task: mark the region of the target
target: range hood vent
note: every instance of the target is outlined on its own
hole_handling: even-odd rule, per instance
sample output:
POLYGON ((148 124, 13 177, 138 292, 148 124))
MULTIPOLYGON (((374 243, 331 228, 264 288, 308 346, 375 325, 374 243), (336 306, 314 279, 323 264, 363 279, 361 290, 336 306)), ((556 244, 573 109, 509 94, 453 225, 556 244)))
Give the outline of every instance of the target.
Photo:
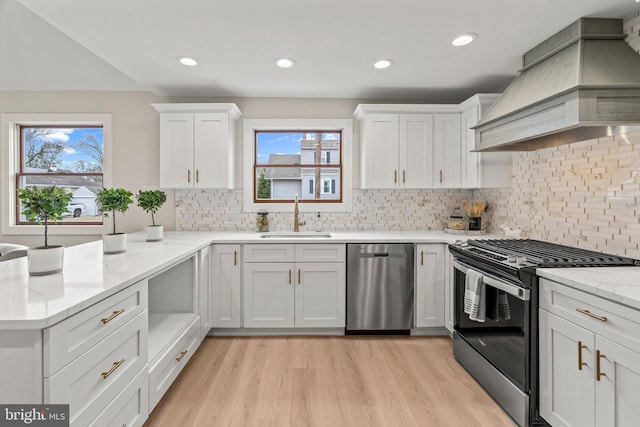
POLYGON ((581 141, 640 129, 640 56, 624 40, 622 19, 582 18, 523 55, 523 67, 520 74, 475 126, 476 138, 476 151, 524 151, 581 141))

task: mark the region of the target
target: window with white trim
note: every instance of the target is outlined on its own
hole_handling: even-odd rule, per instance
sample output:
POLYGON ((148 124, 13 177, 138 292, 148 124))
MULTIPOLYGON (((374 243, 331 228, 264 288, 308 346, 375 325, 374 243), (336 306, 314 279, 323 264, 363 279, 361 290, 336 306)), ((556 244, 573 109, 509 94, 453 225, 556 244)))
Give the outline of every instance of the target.
POLYGON ((111 114, 2 114, 2 172, 0 196, 5 207, 2 217, 2 234, 33 234, 42 233, 40 226, 21 215, 20 201, 16 194, 18 189, 34 186, 41 187, 55 185, 73 194, 62 220, 48 229, 51 234, 98 234, 103 232, 103 218, 100 214, 95 199, 99 189, 109 186, 111 114))

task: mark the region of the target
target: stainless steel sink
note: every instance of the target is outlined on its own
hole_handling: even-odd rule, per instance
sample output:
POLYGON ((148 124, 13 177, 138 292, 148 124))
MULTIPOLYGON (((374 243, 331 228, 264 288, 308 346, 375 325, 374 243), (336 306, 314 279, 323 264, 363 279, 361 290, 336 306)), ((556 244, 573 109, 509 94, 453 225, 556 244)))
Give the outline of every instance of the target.
POLYGON ((274 232, 269 232, 265 233, 260 236, 262 238, 330 238, 331 234, 328 232, 307 232, 279 231, 274 232))

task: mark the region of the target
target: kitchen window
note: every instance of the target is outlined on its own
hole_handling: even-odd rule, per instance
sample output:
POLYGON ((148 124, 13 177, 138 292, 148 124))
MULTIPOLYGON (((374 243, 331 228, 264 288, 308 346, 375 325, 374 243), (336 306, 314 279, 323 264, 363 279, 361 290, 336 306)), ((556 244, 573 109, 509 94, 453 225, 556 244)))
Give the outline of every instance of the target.
POLYGON ((103 230, 103 218, 94 199, 101 188, 110 186, 106 182, 108 174, 111 117, 107 114, 2 114, 2 168, 7 171, 2 178, 2 205, 7 207, 3 213, 2 230, 4 234, 38 234, 42 232, 37 223, 28 221, 21 211, 17 190, 25 187, 58 186, 73 194, 62 220, 49 229, 51 234, 101 234, 103 230))
POLYGON ((262 209, 274 212, 292 212, 295 196, 298 195, 300 210, 311 212, 345 212, 351 210, 352 170, 351 158, 352 152, 352 121, 343 119, 245 119, 243 123, 244 159, 244 211, 255 212, 262 209))

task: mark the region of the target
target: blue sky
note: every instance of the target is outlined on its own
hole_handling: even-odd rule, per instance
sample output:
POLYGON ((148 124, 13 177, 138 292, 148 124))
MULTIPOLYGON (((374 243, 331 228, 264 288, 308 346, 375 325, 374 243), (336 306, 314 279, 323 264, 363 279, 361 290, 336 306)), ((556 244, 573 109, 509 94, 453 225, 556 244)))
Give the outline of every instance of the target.
POLYGON ((73 170, 75 162, 83 160, 94 164, 98 162, 76 149, 77 142, 85 139, 87 135, 93 135, 97 141, 99 141, 103 147, 103 128, 50 128, 47 136, 41 138, 42 139, 65 144, 66 148, 63 153, 61 162, 58 166, 60 169, 73 170))
MULTIPOLYGON (((258 133, 257 146, 257 164, 267 163, 269 154, 300 154, 300 141, 305 133, 301 132, 299 133, 258 133)), ((338 139, 338 134, 325 134, 323 139, 338 139)))

